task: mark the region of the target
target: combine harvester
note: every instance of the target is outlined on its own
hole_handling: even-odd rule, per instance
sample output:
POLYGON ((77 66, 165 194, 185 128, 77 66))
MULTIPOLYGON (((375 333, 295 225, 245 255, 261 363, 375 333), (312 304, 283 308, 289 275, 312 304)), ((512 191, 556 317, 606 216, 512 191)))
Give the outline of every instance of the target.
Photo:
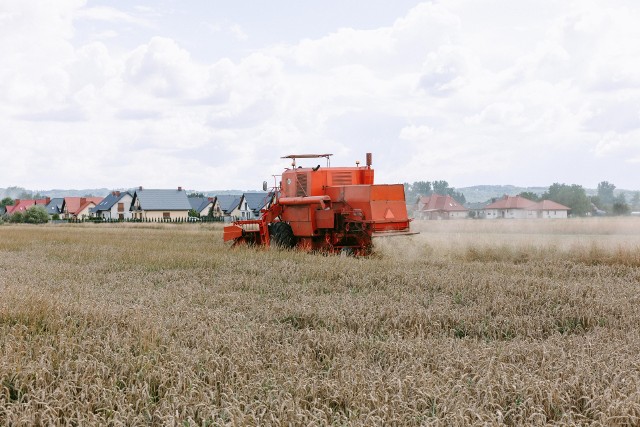
MULTIPOLYGON (((407 213, 403 184, 384 185, 374 184, 374 171, 371 167, 372 161, 371 153, 366 153, 366 166, 360 166, 358 161, 355 167, 330 167, 330 154, 314 154, 290 155, 282 158, 292 159, 292 168, 283 172, 279 188, 274 188, 274 201, 268 208, 262 210, 261 219, 236 221, 224 228, 224 241, 234 241, 234 246, 241 244, 295 248, 332 253, 342 253, 358 255, 370 254, 373 244, 373 238, 417 234, 410 231, 410 220, 407 213), (310 159, 325 158, 328 166, 310 168, 296 167, 296 159, 310 159)), ((268 189, 265 181, 263 189, 268 189)))

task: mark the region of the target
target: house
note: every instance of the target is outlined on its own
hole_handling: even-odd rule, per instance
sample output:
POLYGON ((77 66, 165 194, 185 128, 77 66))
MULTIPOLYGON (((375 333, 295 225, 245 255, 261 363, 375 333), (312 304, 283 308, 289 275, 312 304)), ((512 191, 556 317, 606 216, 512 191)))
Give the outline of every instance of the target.
POLYGON ((542 200, 529 207, 529 211, 533 213, 536 218, 553 219, 566 219, 568 216, 569 207, 563 205, 550 200, 542 200))
POLYGON ((45 207, 50 217, 52 217, 56 214, 60 216, 62 213, 62 207, 64 200, 64 198, 54 198, 50 200, 50 201, 45 207))
POLYGON ((65 197, 62 206, 63 219, 83 219, 90 216, 89 210, 98 204, 104 199, 101 197, 65 197))
POLYGON ((442 219, 462 219, 468 217, 468 209, 456 201, 451 196, 447 195, 432 194, 431 196, 421 197, 418 200, 414 215, 416 219, 427 219, 431 220, 442 219))
POLYGON ((241 217, 240 205, 243 200, 243 196, 239 195, 218 195, 217 198, 219 208, 221 212, 221 216, 233 220, 237 219, 241 217))
POLYGON ((263 209, 269 208, 274 198, 274 192, 253 192, 251 193, 244 193, 244 201, 246 205, 246 211, 247 219, 256 219, 260 218, 262 214, 261 211, 263 209))
POLYGON ((506 196, 486 206, 484 211, 486 219, 505 218, 530 219, 543 218, 550 219, 548 218, 566 219, 571 208, 550 200, 543 200, 539 202, 535 202, 520 196, 506 196))
POLYGON ((48 198, 42 199, 33 199, 23 200, 17 199, 14 201, 14 205, 10 206, 6 206, 6 213, 10 215, 19 212, 23 213, 29 208, 36 205, 46 206, 50 201, 52 199, 48 198))
POLYGON ((178 187, 177 190, 167 189, 144 189, 140 186, 134 193, 131 206, 132 215, 133 219, 163 220, 188 219, 188 213, 191 208, 186 192, 182 187, 178 187))
POLYGON ((511 196, 505 195, 500 199, 486 206, 484 210, 484 217, 488 219, 505 218, 523 219, 536 217, 534 213, 529 209, 536 203, 521 196, 511 196))
POLYGON ((490 204, 490 202, 468 202, 463 205, 469 210, 469 217, 477 219, 481 219, 485 218, 485 210, 486 206, 490 204))
POLYGON ((189 201, 192 209, 197 212, 200 217, 207 217, 211 212, 211 216, 215 216, 216 208, 218 212, 220 211, 216 197, 189 197, 189 201))
POLYGON ((132 215, 130 208, 132 203, 133 197, 129 192, 112 191, 112 192, 93 208, 92 208, 91 213, 97 217, 100 217, 106 220, 120 220, 131 219, 132 215))

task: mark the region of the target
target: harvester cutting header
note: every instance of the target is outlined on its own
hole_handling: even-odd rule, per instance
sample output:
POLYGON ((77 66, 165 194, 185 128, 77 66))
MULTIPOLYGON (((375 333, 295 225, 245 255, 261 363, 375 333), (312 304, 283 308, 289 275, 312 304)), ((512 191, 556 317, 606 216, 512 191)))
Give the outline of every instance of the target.
POLYGON ((283 157, 292 161, 292 168, 283 171, 279 188, 274 188, 274 199, 272 205, 262 210, 261 219, 236 221, 224 228, 224 241, 234 240, 234 244, 250 244, 323 251, 333 253, 352 253, 358 255, 365 255, 371 252, 373 238, 385 236, 404 236, 412 234, 407 213, 403 184, 382 185, 374 183, 374 173, 371 153, 366 153, 366 166, 360 166, 357 161, 355 167, 330 167, 330 154, 311 154, 291 155, 283 157), (296 166, 296 159, 326 158, 326 166, 317 165, 311 168, 296 166))

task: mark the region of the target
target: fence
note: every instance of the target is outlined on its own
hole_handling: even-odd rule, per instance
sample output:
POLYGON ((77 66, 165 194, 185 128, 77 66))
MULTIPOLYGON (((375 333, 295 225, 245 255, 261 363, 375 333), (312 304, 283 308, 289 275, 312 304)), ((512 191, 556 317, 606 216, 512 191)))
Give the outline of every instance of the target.
POLYGON ((94 223, 98 224, 121 223, 170 223, 179 224, 217 223, 231 222, 238 218, 220 217, 205 217, 199 218, 195 217, 183 218, 156 218, 148 219, 150 218, 136 219, 132 218, 128 219, 107 219, 99 217, 93 217, 95 218, 72 219, 53 221, 55 223, 94 223))

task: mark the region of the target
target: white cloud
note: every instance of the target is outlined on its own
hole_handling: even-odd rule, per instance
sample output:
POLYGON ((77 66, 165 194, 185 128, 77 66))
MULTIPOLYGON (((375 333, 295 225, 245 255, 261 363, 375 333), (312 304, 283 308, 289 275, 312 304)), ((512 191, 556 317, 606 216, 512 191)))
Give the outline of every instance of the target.
POLYGON ((75 14, 75 19, 80 19, 111 22, 116 22, 134 24, 140 26, 150 26, 150 23, 146 20, 112 7, 100 6, 94 7, 86 7, 78 10, 75 14))

